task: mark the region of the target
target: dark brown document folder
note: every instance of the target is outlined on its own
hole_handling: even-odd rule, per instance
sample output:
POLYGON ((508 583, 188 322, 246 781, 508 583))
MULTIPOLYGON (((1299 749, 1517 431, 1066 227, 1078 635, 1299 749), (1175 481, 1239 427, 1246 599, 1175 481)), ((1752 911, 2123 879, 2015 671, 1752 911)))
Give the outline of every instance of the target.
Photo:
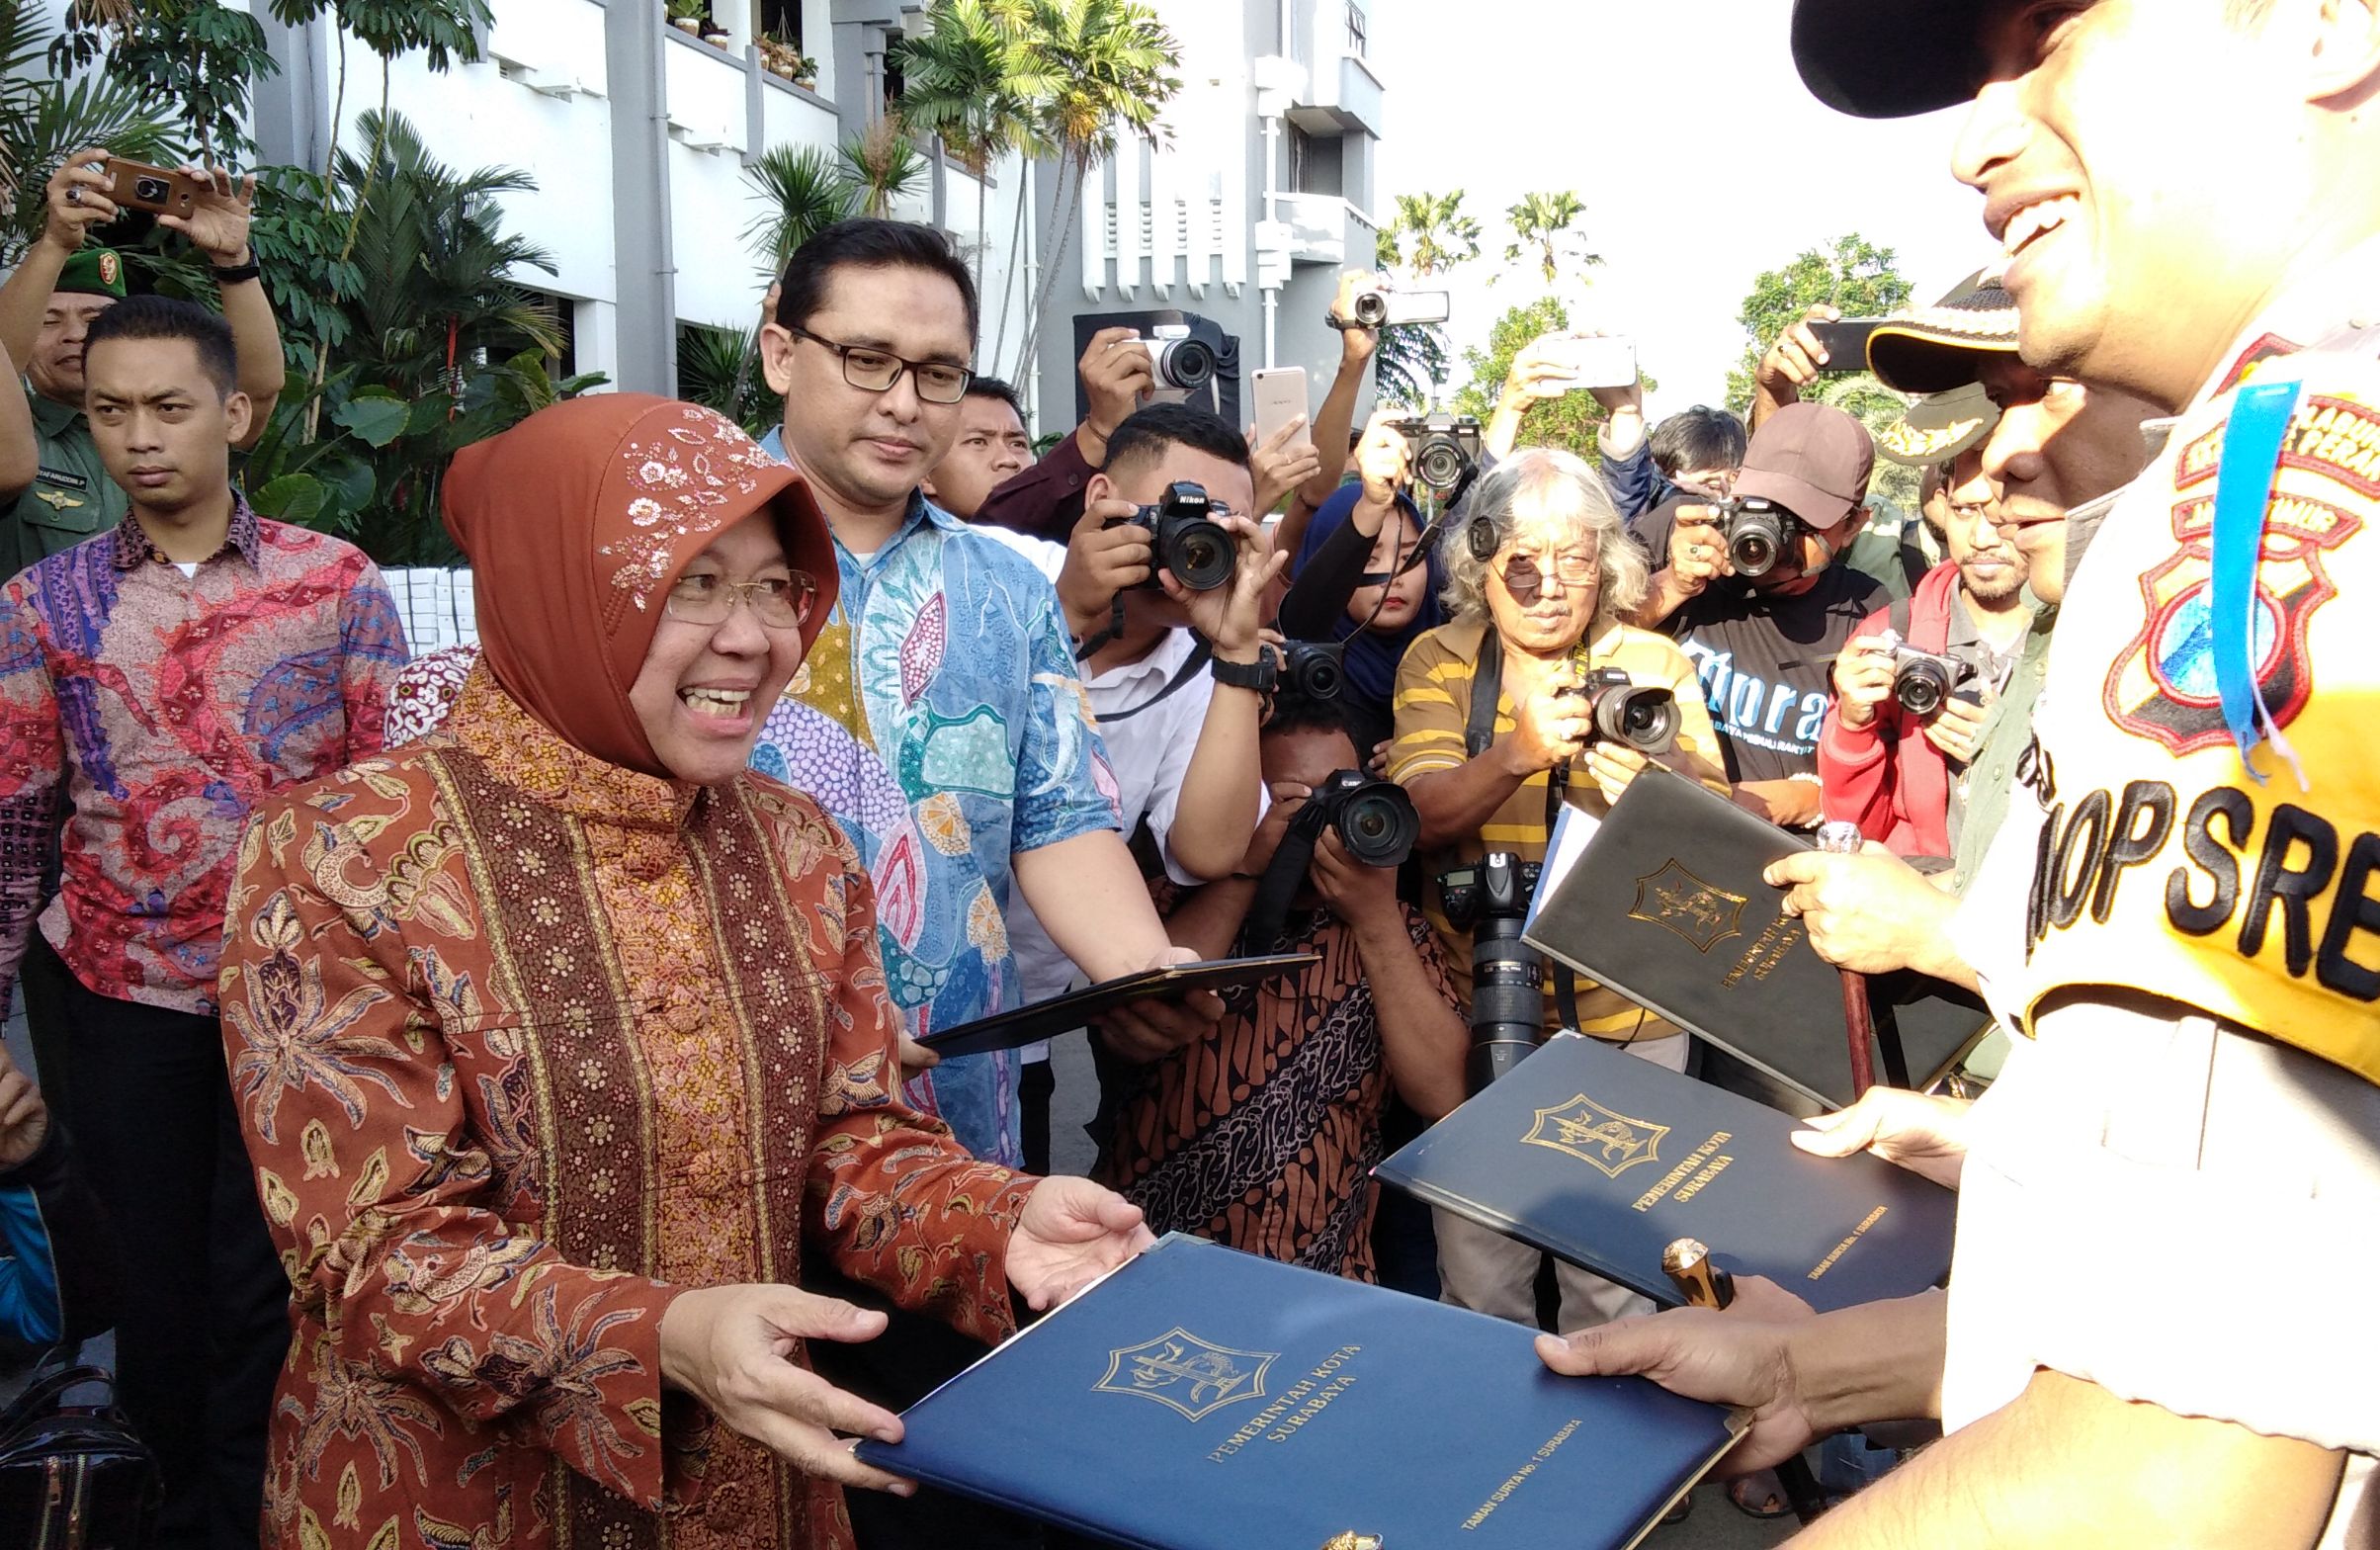
MULTIPOLYGON (((1569 869, 1544 883, 1524 941, 1747 1062, 1815 1101, 1837 1109, 1853 1101, 1839 971, 1816 955, 1802 921, 1783 914, 1783 893, 1761 878, 1766 866, 1809 845, 1695 782, 1655 768, 1635 779, 1569 869)), ((1982 1001, 1938 980, 1902 973, 1871 978, 1868 990, 1889 1067, 1897 1047, 1912 1084, 1922 1088, 1951 1068, 1990 1025, 1982 1001)))

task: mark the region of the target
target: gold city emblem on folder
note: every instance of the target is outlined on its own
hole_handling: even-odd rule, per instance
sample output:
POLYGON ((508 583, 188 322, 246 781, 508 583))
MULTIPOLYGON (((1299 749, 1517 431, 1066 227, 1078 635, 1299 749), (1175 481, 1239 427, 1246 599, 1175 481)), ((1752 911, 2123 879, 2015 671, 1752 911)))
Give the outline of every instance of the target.
POLYGON ((1658 1161, 1658 1144, 1670 1128, 1619 1115, 1580 1093, 1559 1106, 1536 1110, 1536 1123, 1522 1141, 1560 1151, 1590 1164, 1614 1178, 1631 1166, 1658 1161))
POLYGON ((1635 903, 1628 917, 1664 927, 1706 954, 1719 942, 1741 933, 1740 919, 1748 900, 1704 882, 1672 858, 1657 871, 1639 878, 1635 903))
POLYGON ((1232 1403, 1265 1397, 1264 1377, 1279 1353, 1237 1350, 1213 1344, 1176 1326, 1164 1335, 1133 1346, 1112 1350, 1109 1369, 1093 1391, 1141 1396, 1167 1405, 1194 1422, 1232 1403))

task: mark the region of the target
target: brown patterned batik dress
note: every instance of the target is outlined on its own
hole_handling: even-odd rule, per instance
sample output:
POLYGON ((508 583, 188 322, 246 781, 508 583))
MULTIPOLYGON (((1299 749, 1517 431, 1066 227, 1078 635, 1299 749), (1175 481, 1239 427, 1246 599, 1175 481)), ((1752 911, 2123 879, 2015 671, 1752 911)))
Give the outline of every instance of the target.
POLYGON ((848 1546, 849 1528, 836 1488, 796 1474, 660 1383, 658 1323, 680 1288, 798 1279, 807 1246, 849 1274, 988 1340, 1012 1328, 1002 1261, 1029 1181, 967 1158, 943 1130, 888 1095, 897 1024, 883 991, 871 894, 848 846, 809 800, 756 776, 691 789, 594 760, 533 720, 479 667, 441 737, 302 788, 261 809, 242 841, 220 990, 231 1078, 264 1204, 294 1285, 293 1340, 273 1419, 264 1543, 279 1550, 416 1547, 848 1546))

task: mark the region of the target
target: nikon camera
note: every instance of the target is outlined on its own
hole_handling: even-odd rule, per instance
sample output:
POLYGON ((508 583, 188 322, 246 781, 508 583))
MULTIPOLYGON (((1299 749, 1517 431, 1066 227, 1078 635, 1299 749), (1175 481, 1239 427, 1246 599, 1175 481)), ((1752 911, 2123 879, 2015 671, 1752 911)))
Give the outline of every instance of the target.
POLYGON ((1418 485, 1442 497, 1455 490, 1480 461, 1483 445, 1481 423, 1474 417, 1437 412, 1422 416, 1410 416, 1390 422, 1391 428, 1405 439, 1408 449, 1408 465, 1418 485))
POLYGON ((1488 853, 1476 864, 1447 870, 1438 877, 1443 911, 1456 929, 1472 932, 1471 1045, 1467 1067, 1467 1090, 1475 1094, 1525 1059, 1542 1039, 1545 1017, 1543 959, 1521 940, 1522 928, 1540 877, 1540 865, 1501 851, 1488 853))
POLYGON ((1132 515, 1109 518, 1104 526, 1131 524, 1148 529, 1154 560, 1150 576, 1138 585, 1144 588, 1160 589, 1154 570, 1161 567, 1190 589, 1204 591, 1226 585, 1236 568, 1236 552, 1232 535, 1213 516, 1214 507, 1204 487, 1188 480, 1171 483, 1160 502, 1139 507, 1132 515))

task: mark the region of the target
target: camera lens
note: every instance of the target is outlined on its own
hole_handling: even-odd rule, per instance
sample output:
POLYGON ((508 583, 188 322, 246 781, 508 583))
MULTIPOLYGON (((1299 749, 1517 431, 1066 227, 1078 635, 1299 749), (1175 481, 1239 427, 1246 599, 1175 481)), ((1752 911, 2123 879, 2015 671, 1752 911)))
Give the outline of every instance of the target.
POLYGON ((1351 309, 1356 321, 1366 327, 1377 328, 1384 323, 1388 313, 1387 298, 1377 291, 1360 294, 1354 301, 1351 309))
POLYGON ((1343 672, 1339 660, 1334 656, 1316 653, 1301 657, 1292 683, 1297 693, 1309 699, 1322 700, 1335 699, 1341 691, 1343 672))
POLYGON ((1211 347, 1196 339, 1177 339, 1163 342, 1152 351, 1154 375, 1159 385, 1179 389, 1193 390, 1206 386, 1215 375, 1215 358, 1211 347))
POLYGON ((1231 538, 1220 525, 1203 517, 1163 518, 1158 547, 1164 568, 1189 589, 1203 591, 1221 587, 1231 579, 1236 562, 1231 538))
POLYGON ((1415 479, 1429 489, 1441 491, 1450 490, 1461 480, 1465 463, 1461 448, 1450 438, 1434 437, 1424 442, 1415 461, 1415 479))
POLYGON ((1895 668, 1894 691, 1897 701, 1908 714, 1920 717, 1930 716, 1939 710, 1951 689, 1949 675, 1939 661, 1927 657, 1903 661, 1895 668))
POLYGON ((1663 688, 1614 688, 1597 697, 1594 710, 1595 729, 1603 737, 1649 754, 1665 753, 1674 743, 1680 718, 1673 693, 1663 688))
POLYGON ((136 199, 153 203, 164 203, 170 187, 165 180, 156 177, 142 176, 135 179, 134 192, 136 199))
POLYGON ((1363 787, 1347 798, 1337 818, 1338 836, 1351 858, 1365 865, 1384 868, 1401 866, 1418 841, 1419 823, 1416 811, 1403 791, 1387 782, 1366 781, 1363 787))

